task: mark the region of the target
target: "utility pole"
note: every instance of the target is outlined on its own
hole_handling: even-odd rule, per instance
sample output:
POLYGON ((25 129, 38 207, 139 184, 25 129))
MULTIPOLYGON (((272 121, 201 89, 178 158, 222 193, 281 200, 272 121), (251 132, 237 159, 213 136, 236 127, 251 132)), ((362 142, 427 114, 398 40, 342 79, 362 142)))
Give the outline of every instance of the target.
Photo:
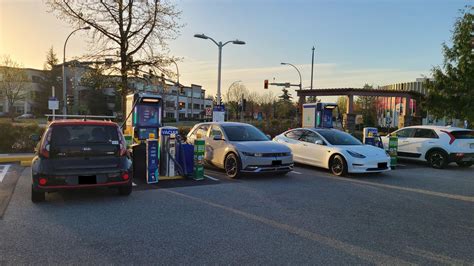
POLYGON ((313 77, 314 61, 314 54, 315 48, 313 45, 312 50, 312 58, 311 73, 311 91, 313 88, 313 77))
POLYGON ((241 109, 240 118, 241 122, 243 122, 244 114, 244 94, 242 94, 241 99, 241 109))

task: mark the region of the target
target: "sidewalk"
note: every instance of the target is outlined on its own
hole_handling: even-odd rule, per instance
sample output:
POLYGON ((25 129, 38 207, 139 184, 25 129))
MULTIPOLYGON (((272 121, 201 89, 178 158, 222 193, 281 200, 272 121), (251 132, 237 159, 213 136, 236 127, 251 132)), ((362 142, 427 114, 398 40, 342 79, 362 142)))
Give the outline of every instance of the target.
POLYGON ((31 164, 31 160, 33 159, 34 155, 34 153, 17 153, 13 154, 0 154, 0 163, 15 163, 19 162, 22 166, 30 166, 31 164))

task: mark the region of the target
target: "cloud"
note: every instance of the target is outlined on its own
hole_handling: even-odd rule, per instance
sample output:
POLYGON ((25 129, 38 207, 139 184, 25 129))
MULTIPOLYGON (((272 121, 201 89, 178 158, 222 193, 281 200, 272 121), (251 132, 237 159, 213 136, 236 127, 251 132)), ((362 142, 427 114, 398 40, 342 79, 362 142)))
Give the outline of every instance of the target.
MULTIPOLYGON (((314 79, 313 83, 315 88, 361 87, 366 83, 376 86, 404 82, 410 82, 423 75, 429 75, 429 70, 408 70, 392 68, 356 68, 348 64, 324 63, 314 65, 314 79)), ((299 77, 295 69, 290 66, 273 65, 269 66, 242 68, 234 68, 228 65, 224 65, 222 69, 222 80, 221 85, 222 93, 227 90, 229 85, 235 81, 240 80, 251 90, 264 93, 263 82, 266 79, 277 82, 290 82, 293 84, 299 84, 299 77)), ((198 84, 202 85, 208 95, 217 93, 217 63, 214 61, 200 61, 190 58, 186 58, 180 65, 180 80, 186 84, 198 84)), ((310 87, 310 80, 311 64, 295 65, 301 71, 303 87, 310 87)), ((270 90, 275 91, 276 95, 280 93, 281 87, 270 86, 270 90)), ((296 96, 294 89, 289 90, 296 96)))

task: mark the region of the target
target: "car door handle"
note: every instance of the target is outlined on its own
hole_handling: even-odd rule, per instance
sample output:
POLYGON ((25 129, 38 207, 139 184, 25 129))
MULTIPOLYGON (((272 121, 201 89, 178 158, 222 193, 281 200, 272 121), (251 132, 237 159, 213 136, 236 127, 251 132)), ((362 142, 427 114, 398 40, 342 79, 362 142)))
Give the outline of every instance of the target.
POLYGON ((301 145, 305 146, 309 146, 307 144, 304 143, 301 145))

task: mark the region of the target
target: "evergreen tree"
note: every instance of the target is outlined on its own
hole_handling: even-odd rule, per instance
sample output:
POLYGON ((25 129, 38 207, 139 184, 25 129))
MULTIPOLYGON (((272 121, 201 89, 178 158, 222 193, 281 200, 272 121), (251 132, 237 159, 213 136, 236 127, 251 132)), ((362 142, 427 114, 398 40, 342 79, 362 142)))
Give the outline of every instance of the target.
POLYGON ((61 73, 61 68, 57 66, 59 61, 59 60, 52 46, 46 53, 46 60, 43 67, 44 71, 44 77, 41 83, 40 90, 35 96, 33 109, 33 113, 39 117, 52 112, 48 108, 48 101, 52 94, 52 87, 56 88, 55 89, 55 96, 62 104, 63 100, 62 94, 61 73))

